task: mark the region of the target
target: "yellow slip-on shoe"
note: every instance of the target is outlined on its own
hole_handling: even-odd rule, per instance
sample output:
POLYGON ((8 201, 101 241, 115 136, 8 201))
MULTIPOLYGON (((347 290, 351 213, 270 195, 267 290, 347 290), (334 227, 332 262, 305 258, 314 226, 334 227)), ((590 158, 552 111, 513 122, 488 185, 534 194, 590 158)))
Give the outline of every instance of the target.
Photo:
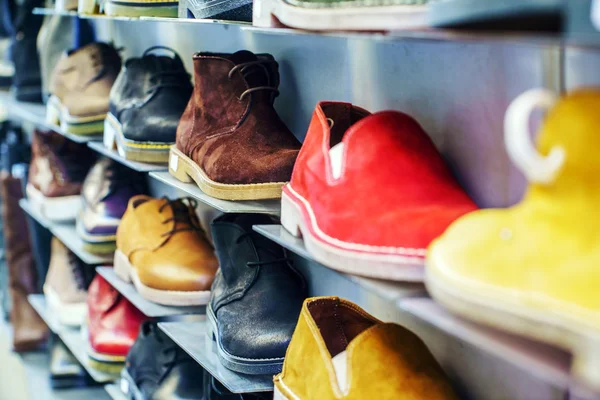
POLYGON ((391 400, 442 400, 457 399, 444 373, 424 343, 413 333, 398 325, 379 321, 351 302, 335 297, 316 297, 305 300, 296 328, 286 354, 282 372, 274 377, 275 389, 274 400, 288 399, 293 400, 368 399, 391 400))
POLYGON ((505 137, 507 149, 512 160, 524 173, 531 183, 521 203, 506 209, 491 209, 472 212, 455 221, 442 236, 432 243, 427 256, 426 281, 428 290, 435 299, 450 309, 473 320, 562 347, 573 352, 573 372, 586 383, 600 389, 600 244, 600 95, 598 88, 577 91, 559 100, 549 91, 535 90, 524 93, 511 104, 505 118, 505 137), (537 149, 531 144, 528 128, 530 114, 537 107, 550 108, 538 138, 537 149))

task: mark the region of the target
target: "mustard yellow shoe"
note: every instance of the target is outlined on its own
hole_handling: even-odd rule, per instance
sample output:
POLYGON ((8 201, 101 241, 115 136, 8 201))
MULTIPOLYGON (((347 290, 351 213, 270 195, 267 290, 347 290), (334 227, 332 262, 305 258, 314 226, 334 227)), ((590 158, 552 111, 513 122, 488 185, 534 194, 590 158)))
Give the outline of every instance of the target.
POLYGON ((398 325, 379 321, 354 304, 336 297, 316 297, 305 300, 297 326, 286 354, 282 372, 274 377, 275 389, 274 400, 326 400, 341 399, 364 400, 368 399, 389 400, 442 400, 457 399, 444 373, 424 343, 414 334, 398 325))
POLYGON ((505 121, 505 138, 509 154, 531 183, 521 203, 507 209, 480 210, 466 215, 454 222, 441 237, 432 243, 427 256, 426 283, 431 295, 442 304, 465 317, 505 330, 562 347, 573 352, 573 374, 596 389, 600 387, 600 89, 587 89, 575 92, 560 100, 545 90, 530 91, 517 98, 508 109, 505 121), (540 106, 550 109, 538 138, 537 151, 530 142, 528 128, 529 116, 533 109, 540 106))

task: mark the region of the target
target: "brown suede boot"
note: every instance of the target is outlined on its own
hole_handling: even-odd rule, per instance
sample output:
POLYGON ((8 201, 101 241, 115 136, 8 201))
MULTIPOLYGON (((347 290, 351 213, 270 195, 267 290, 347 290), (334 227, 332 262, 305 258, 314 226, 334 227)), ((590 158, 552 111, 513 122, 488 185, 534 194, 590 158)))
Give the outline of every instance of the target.
POLYGON ((4 229, 6 256, 7 265, 9 270, 9 283, 12 306, 10 318, 13 326, 13 349, 18 352, 31 351, 36 349, 45 342, 48 334, 48 328, 26 299, 29 294, 37 292, 37 275, 30 243, 30 238, 25 215, 18 203, 23 196, 20 180, 12 177, 4 171, 0 174, 2 202, 2 217, 4 221, 4 229))
POLYGON ((274 100, 278 93, 279 78, 278 65, 272 56, 267 54, 256 55, 248 51, 240 51, 233 54, 221 54, 199 53, 194 56, 195 85, 193 94, 178 126, 176 144, 171 150, 169 166, 170 173, 180 180, 186 182, 195 181, 204 192, 213 197, 230 200, 249 200, 275 198, 281 197, 281 188, 289 179, 301 144, 280 119, 273 107, 274 100))

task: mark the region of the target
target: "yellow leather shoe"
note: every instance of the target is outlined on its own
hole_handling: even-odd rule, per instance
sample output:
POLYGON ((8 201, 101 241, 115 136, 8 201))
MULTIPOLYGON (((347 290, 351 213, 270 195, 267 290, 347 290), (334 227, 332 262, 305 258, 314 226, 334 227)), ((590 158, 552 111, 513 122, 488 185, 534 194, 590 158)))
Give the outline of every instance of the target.
POLYGON ((140 294, 148 300, 165 305, 186 306, 207 304, 210 296, 210 288, 218 266, 218 262, 195 213, 196 200, 190 199, 169 200, 165 198, 157 199, 141 195, 131 198, 117 231, 114 271, 122 279, 128 282, 132 281, 140 294))
POLYGON ((286 354, 282 372, 274 377, 275 388, 274 400, 326 400, 341 399, 364 400, 368 399, 391 400, 442 400, 457 399, 444 373, 424 343, 413 333, 398 325, 379 321, 351 302, 335 297, 316 297, 305 300, 296 328, 286 354))
POLYGON ((466 215, 454 222, 441 237, 431 244, 427 258, 426 285, 435 299, 452 310, 468 318, 505 330, 557 345, 573 352, 573 372, 587 383, 600 389, 600 244, 600 125, 600 89, 578 90, 558 101, 552 93, 542 90, 528 91, 513 102, 507 112, 505 122, 505 138, 508 151, 514 163, 523 171, 531 183, 521 203, 509 208, 481 210, 466 215), (538 138, 537 150, 530 142, 528 128, 530 112, 540 106, 550 109, 538 138))

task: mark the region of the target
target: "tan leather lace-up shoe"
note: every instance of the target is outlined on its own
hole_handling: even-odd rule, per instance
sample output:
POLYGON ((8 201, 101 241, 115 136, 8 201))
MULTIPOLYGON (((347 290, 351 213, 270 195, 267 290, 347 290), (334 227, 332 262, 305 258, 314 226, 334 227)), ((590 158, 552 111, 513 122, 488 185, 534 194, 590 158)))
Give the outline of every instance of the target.
POLYGON ((111 45, 104 43, 93 43, 78 49, 65 53, 58 62, 53 72, 49 88, 51 95, 47 105, 47 119, 50 123, 59 124, 63 130, 69 133, 81 135, 93 135, 102 133, 104 128, 104 120, 109 109, 109 92, 121 68, 121 59, 116 49, 111 45))
POLYGON ((165 198, 157 199, 142 195, 130 199, 128 206, 117 231, 117 248, 114 261, 115 273, 122 279, 128 282, 132 281, 141 295, 151 301, 166 305, 182 306, 203 305, 208 303, 211 285, 218 267, 218 261, 195 212, 196 202, 192 199, 169 200, 165 198))

